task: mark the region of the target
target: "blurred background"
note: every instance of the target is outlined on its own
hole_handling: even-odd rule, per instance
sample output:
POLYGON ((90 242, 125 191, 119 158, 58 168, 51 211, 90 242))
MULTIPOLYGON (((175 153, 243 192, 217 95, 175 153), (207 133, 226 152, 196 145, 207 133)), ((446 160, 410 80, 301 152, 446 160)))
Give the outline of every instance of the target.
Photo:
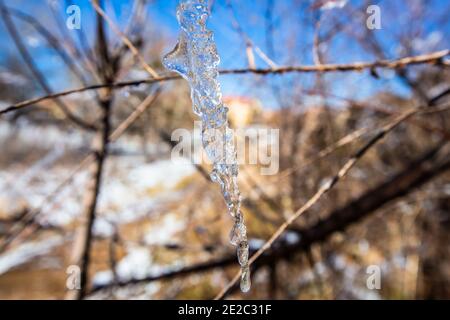
MULTIPOLYGON (((443 0, 354 1, 338 0, 263 0, 259 1, 211 0, 209 28, 213 31, 221 59, 220 70, 241 70, 220 75, 224 100, 228 106, 230 126, 237 129, 279 129, 279 171, 273 175, 261 175, 262 164, 241 165, 239 179, 251 252, 255 251, 360 149, 378 133, 381 127, 404 112, 418 106, 445 106, 437 112, 427 112, 408 118, 368 150, 348 174, 286 230, 252 267, 252 289, 247 295, 234 288, 225 297, 241 299, 450 299, 450 148, 450 114, 448 110, 450 82, 448 54, 450 23, 450 2, 443 0), (392 66, 352 67, 345 71, 316 72, 319 66, 391 60, 422 55, 429 57, 418 63, 407 62, 392 66), (313 72, 270 72, 284 66, 316 66, 313 72), (379 28, 369 28, 368 6, 379 8, 379 28), (380 280, 370 287, 372 272, 379 270, 380 280)), ((171 133, 178 128, 193 129, 196 118, 192 111, 188 84, 183 80, 164 81, 172 75, 161 65, 162 56, 175 46, 179 30, 175 0, 34 1, 22 0, 0 0, 0 299, 210 299, 220 292, 238 271, 238 264, 227 236, 232 225, 218 186, 208 179, 209 164, 193 165, 189 159, 173 161, 171 133), (52 94, 79 88, 87 88, 56 97, 52 94)))

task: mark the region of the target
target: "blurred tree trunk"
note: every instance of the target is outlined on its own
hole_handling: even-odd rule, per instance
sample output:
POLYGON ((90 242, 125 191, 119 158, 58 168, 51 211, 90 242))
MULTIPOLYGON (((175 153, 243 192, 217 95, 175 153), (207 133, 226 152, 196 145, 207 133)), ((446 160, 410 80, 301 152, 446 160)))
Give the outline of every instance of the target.
MULTIPOLYGON (((96 216, 96 210, 101 184, 104 164, 107 154, 110 126, 111 110, 113 99, 113 88, 107 87, 99 96, 99 104, 101 112, 101 122, 93 144, 93 150, 96 160, 89 168, 90 173, 83 206, 84 207, 79 227, 78 227, 72 253, 71 264, 79 266, 80 270, 80 290, 70 290, 66 296, 67 299, 83 299, 87 292, 89 266, 90 264, 90 254, 92 243, 92 228, 94 224, 96 216)), ((97 72, 104 83, 113 83, 118 69, 118 64, 119 58, 111 58, 102 18, 98 13, 96 17, 97 31, 97 53, 98 57, 97 66, 97 72)), ((103 5, 102 1, 96 0, 96 4, 103 5)))
POLYGON ((90 251, 92 240, 92 227, 95 220, 97 201, 99 193, 105 159, 107 152, 108 138, 110 130, 110 120, 111 92, 108 92, 102 100, 101 106, 102 114, 102 127, 97 134, 94 140, 93 151, 95 155, 96 159, 91 165, 89 169, 89 180, 87 184, 83 206, 84 208, 79 224, 80 224, 77 230, 70 264, 80 266, 80 290, 70 290, 66 296, 67 299, 82 299, 85 295, 87 291, 88 277, 88 269, 90 261, 90 251))
POLYGON ((431 212, 425 215, 421 224, 422 230, 422 244, 420 254, 419 279, 418 283, 417 298, 422 299, 450 299, 450 230, 450 197, 445 197, 437 200, 437 207, 431 212))

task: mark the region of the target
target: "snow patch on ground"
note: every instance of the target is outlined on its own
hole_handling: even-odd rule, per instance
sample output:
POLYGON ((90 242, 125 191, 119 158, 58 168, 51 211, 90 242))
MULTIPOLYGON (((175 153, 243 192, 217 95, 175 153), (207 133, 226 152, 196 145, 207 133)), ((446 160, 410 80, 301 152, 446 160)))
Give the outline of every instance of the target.
POLYGON ((63 243, 63 238, 59 236, 54 236, 41 241, 25 243, 19 246, 13 250, 8 251, 0 256, 0 274, 4 274, 13 268, 28 262, 37 257, 48 253, 55 247, 63 243))
POLYGON ((170 243, 176 233, 182 230, 186 227, 186 222, 178 218, 173 214, 165 215, 161 222, 156 226, 150 229, 147 233, 144 238, 145 243, 149 245, 160 245, 170 243))

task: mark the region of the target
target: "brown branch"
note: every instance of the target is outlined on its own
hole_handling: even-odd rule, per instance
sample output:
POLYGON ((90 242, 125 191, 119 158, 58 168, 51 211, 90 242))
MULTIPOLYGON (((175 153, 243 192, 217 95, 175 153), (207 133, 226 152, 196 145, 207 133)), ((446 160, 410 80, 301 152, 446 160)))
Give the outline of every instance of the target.
MULTIPOLYGON (((404 196, 446 171, 450 170, 450 154, 447 143, 445 152, 439 152, 444 149, 442 145, 431 149, 414 161, 405 169, 400 172, 393 177, 381 183, 374 188, 367 191, 362 195, 344 206, 333 211, 327 215, 329 218, 319 222, 311 227, 298 230, 301 237, 300 242, 293 244, 283 244, 264 254, 257 262, 255 267, 265 264, 269 261, 283 258, 288 259, 295 253, 304 251, 314 244, 324 241, 335 232, 342 231, 354 224, 388 203, 394 200, 404 196)), ((237 287, 233 286, 223 293, 223 297, 237 287)))
MULTIPOLYGON (((0 13, 7 29, 22 58, 34 77, 45 92, 49 96, 53 94, 50 86, 44 76, 39 70, 35 64, 33 59, 30 53, 25 45, 22 40, 14 23, 11 18, 8 8, 4 5, 3 1, 0 1, 0 13)), ((72 121, 75 124, 84 129, 90 130, 94 130, 96 128, 91 124, 87 123, 76 115, 72 113, 65 103, 61 99, 56 99, 55 101, 57 105, 68 119, 72 121)))
POLYGON ((273 61, 257 46, 254 43, 242 27, 237 18, 237 15, 233 6, 230 0, 226 0, 226 6, 230 12, 231 22, 232 25, 235 30, 240 36, 243 40, 245 44, 248 63, 249 69, 255 69, 255 64, 253 50, 270 68, 276 68, 277 64, 273 61))
POLYGON ((90 263, 90 249, 92 245, 92 229, 96 216, 97 203, 103 171, 104 164, 107 154, 108 138, 110 127, 110 112, 112 101, 111 92, 107 92, 102 101, 102 128, 97 134, 94 144, 94 156, 95 160, 90 168, 89 180, 86 187, 83 213, 78 226, 72 251, 71 264, 76 265, 80 267, 80 290, 69 290, 65 298, 70 299, 83 299, 86 293, 86 289, 88 282, 88 270, 90 263))
MULTIPOLYGON (((353 224, 368 216, 388 203, 408 194, 450 169, 450 151, 443 152, 441 148, 437 147, 418 157, 405 168, 393 176, 380 183, 375 187, 365 192, 360 196, 328 214, 328 218, 306 229, 297 229, 301 237, 298 242, 289 244, 283 241, 278 241, 276 247, 262 255, 254 264, 255 268, 265 265, 270 265, 275 261, 282 259, 289 259, 294 254, 305 251, 313 244, 319 243, 324 241, 335 232, 344 230, 353 224)), ((95 293, 101 290, 175 278, 198 272, 206 272, 216 268, 222 268, 236 264, 234 256, 230 255, 210 262, 197 264, 174 271, 167 272, 141 279, 133 279, 126 281, 122 281, 117 284, 108 284, 95 287, 89 294, 95 293)))
MULTIPOLYGON (((45 206, 54 201, 58 194, 68 186, 73 180, 76 174, 84 168, 92 163, 95 159, 93 152, 92 152, 87 155, 65 179, 49 194, 45 198, 38 208, 28 211, 26 215, 23 219, 24 221, 20 226, 16 224, 16 228, 12 230, 0 246, 0 253, 4 251, 7 247, 11 245, 14 240, 17 239, 28 225, 32 224, 36 216, 40 214, 45 206)), ((111 134, 109 138, 110 143, 116 141, 145 111, 154 104, 161 91, 158 87, 155 93, 150 95, 139 104, 136 108, 111 134)))
POLYGON ((158 78, 159 76, 157 72, 147 64, 144 57, 140 53, 139 51, 123 32, 119 28, 110 18, 96 2, 92 0, 90 1, 97 14, 99 15, 107 22, 109 26, 112 30, 123 42, 130 50, 132 53, 138 60, 146 71, 154 78, 158 78))
MULTIPOLYGON (((321 72, 344 72, 368 70, 375 68, 382 68, 393 69, 400 68, 412 65, 425 64, 437 64, 444 67, 450 66, 449 62, 442 59, 450 54, 450 50, 444 50, 425 55, 421 55, 394 60, 383 60, 372 62, 367 62, 344 64, 328 64, 308 66, 300 66, 282 67, 266 69, 241 69, 221 70, 220 73, 224 75, 237 74, 257 74, 261 75, 276 74, 282 74, 296 72, 300 73, 321 72)), ((98 90, 104 88, 120 88, 132 86, 137 86, 141 84, 148 84, 176 80, 181 79, 181 76, 173 74, 168 75, 164 75, 154 78, 95 85, 73 89, 20 102, 0 110, 0 114, 4 114, 10 112, 47 100, 82 92, 93 90, 98 90)))
MULTIPOLYGON (((313 156, 306 159, 300 164, 287 169, 280 173, 278 181, 282 180, 298 170, 302 170, 314 163, 331 154, 338 149, 355 141, 364 135, 378 128, 370 127, 363 127, 352 132, 339 139, 339 140, 318 152, 313 156)), ((407 121, 417 125, 425 130, 437 132, 446 140, 450 140, 450 134, 446 131, 439 128, 436 128, 424 123, 416 121, 413 119, 407 119, 407 121)), ((352 101, 352 106, 358 108, 364 109, 369 108, 382 113, 393 115, 397 115, 400 113, 384 109, 362 105, 352 101)), ((450 88, 429 99, 430 105, 434 105, 442 98, 450 94, 450 88)), ((443 108, 434 108, 430 110, 421 112, 424 114, 428 114, 444 112, 449 108, 444 106, 443 108)), ((272 182, 266 185, 271 185, 278 182, 272 182)))
POLYGON ((69 0, 65 0, 63 4, 60 0, 61 7, 56 7, 47 1, 47 6, 52 15, 53 19, 62 38, 64 42, 72 53, 76 56, 82 64, 84 68, 89 71, 92 76, 96 80, 100 79, 96 71, 94 63, 94 57, 92 51, 89 47, 88 42, 83 31, 79 30, 75 32, 79 41, 80 47, 79 49, 75 40, 72 36, 72 33, 68 31, 64 17, 62 17, 59 10, 64 9, 68 7, 72 4, 69 0))
POLYGON ((14 8, 8 7, 9 12, 14 16, 24 21, 32 26, 47 42, 55 51, 72 72, 80 81, 84 86, 88 85, 86 80, 83 75, 83 73, 73 61, 73 60, 66 51, 64 47, 60 43, 59 39, 58 39, 43 25, 36 19, 32 16, 27 14, 26 13, 14 8))
MULTIPOLYGON (((429 107, 417 107, 419 108, 414 108, 404 113, 391 122, 386 125, 348 160, 339 170, 334 177, 322 185, 314 195, 300 208, 283 223, 267 241, 249 260, 249 265, 255 262, 263 253, 269 249, 272 245, 294 221, 321 199, 322 196, 330 191, 350 170, 366 153, 374 145, 401 123, 412 116, 428 108, 429 107)), ((225 295, 237 282, 240 278, 240 271, 223 290, 217 295, 216 299, 222 299, 225 295)))
POLYGON ((276 67, 278 68, 264 69, 238 69, 221 72, 228 74, 242 74, 247 73, 264 74, 280 74, 294 72, 302 72, 306 73, 311 72, 335 72, 358 71, 362 71, 366 69, 383 68, 392 69, 396 69, 411 65, 424 64, 432 64, 437 63, 446 66, 450 65, 449 61, 442 61, 442 59, 450 54, 450 50, 443 50, 437 52, 421 55, 403 58, 395 60, 381 60, 373 62, 359 62, 347 64, 327 64, 308 66, 276 67))
POLYGON ((0 111, 0 114, 8 113, 9 112, 18 110, 31 105, 37 104, 46 100, 53 99, 77 93, 93 90, 98 90, 106 88, 120 88, 132 86, 137 86, 143 84, 150 84, 167 81, 180 79, 180 77, 175 75, 160 77, 159 80, 153 79, 136 80, 130 81, 120 82, 109 84, 100 84, 84 87, 73 89, 37 98, 26 100, 8 107, 0 111))
MULTIPOLYGON (((67 292, 66 299, 77 300, 83 299, 87 292, 87 288, 89 281, 89 269, 91 257, 91 250, 93 237, 92 230, 96 218, 98 198, 100 191, 105 161, 107 157, 111 122, 111 111, 114 95, 113 89, 109 88, 100 96, 101 120, 101 126, 97 133, 93 143, 93 150, 95 161, 91 164, 89 178, 84 196, 83 210, 82 215, 77 228, 70 261, 72 265, 77 265, 80 269, 80 286, 79 290, 71 290, 67 292)), ((106 36, 103 24, 99 15, 97 15, 97 32, 98 54, 103 73, 101 73, 102 80, 107 83, 112 82, 117 72, 117 68, 111 63, 106 36)))
POLYGON ((161 280, 170 279, 187 275, 198 272, 203 272, 208 271, 212 269, 227 266, 235 263, 235 257, 231 255, 230 256, 222 258, 208 262, 196 264, 173 271, 166 272, 155 275, 150 276, 140 279, 133 279, 125 281, 121 281, 115 284, 114 283, 95 286, 89 294, 92 294, 105 289, 109 289, 117 287, 122 287, 135 284, 139 284, 144 283, 161 280))

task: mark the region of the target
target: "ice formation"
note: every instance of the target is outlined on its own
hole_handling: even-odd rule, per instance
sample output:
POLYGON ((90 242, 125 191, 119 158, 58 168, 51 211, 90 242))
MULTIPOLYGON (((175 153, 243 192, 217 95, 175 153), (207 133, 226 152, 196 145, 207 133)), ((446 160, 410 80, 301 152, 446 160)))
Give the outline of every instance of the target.
POLYGON ((163 62, 165 67, 178 73, 189 82, 191 89, 191 96, 194 113, 202 119, 202 143, 207 155, 213 163, 213 169, 210 176, 213 181, 219 184, 230 214, 234 221, 230 236, 230 242, 236 247, 239 264, 241 265, 241 280, 240 287, 243 292, 247 292, 250 288, 250 274, 248 262, 249 253, 246 229, 240 208, 241 198, 237 183, 238 167, 232 132, 228 127, 227 114, 228 108, 222 103, 222 95, 218 79, 218 65, 220 60, 214 40, 212 31, 207 29, 206 22, 209 16, 208 0, 180 0, 177 12, 177 18, 181 28, 177 45, 173 50, 164 57, 163 62))

